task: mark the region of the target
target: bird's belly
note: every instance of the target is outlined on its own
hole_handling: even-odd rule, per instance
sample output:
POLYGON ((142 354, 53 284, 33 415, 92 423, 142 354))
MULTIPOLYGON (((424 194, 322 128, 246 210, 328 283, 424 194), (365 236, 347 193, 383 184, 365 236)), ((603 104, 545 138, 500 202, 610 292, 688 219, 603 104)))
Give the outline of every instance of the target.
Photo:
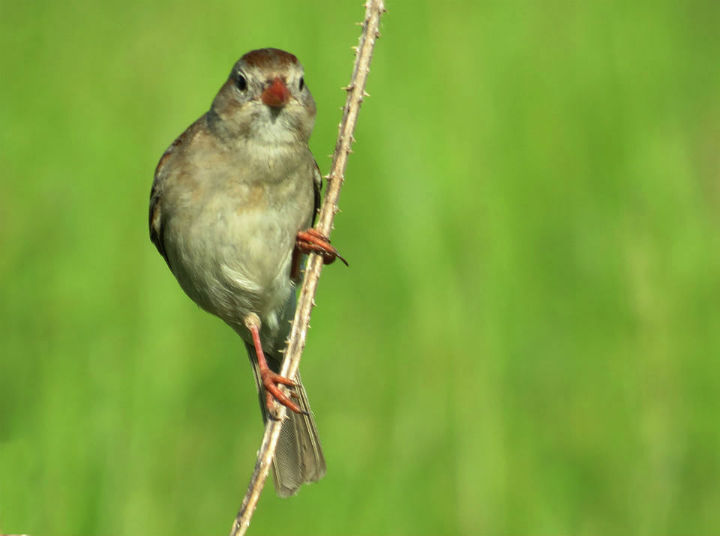
POLYGON ((242 326, 244 317, 251 312, 258 314, 266 328, 274 330, 293 289, 290 277, 290 267, 296 234, 301 225, 266 207, 262 210, 204 210, 197 213, 195 218, 186 218, 190 223, 183 229, 170 234, 184 238, 167 248, 171 266, 182 288, 200 306, 237 328, 242 326))

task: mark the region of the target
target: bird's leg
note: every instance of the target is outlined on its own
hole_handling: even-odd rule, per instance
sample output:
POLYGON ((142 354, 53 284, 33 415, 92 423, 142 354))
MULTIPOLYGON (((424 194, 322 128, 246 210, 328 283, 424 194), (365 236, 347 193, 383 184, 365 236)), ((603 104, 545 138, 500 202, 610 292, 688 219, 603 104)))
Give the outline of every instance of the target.
POLYGON ((296 238, 296 249, 303 253, 315 253, 321 255, 325 264, 331 264, 337 257, 348 267, 347 262, 330 243, 329 238, 313 228, 298 232, 296 238))
POLYGON ((302 409, 298 406, 279 389, 278 384, 285 385, 289 387, 295 387, 296 383, 290 379, 272 371, 269 367, 265 358, 260 339, 260 320, 257 315, 251 313, 245 319, 245 325, 251 333, 255 350, 257 356, 261 380, 266 392, 266 403, 269 414, 273 416, 273 399, 296 413, 304 413, 302 409))

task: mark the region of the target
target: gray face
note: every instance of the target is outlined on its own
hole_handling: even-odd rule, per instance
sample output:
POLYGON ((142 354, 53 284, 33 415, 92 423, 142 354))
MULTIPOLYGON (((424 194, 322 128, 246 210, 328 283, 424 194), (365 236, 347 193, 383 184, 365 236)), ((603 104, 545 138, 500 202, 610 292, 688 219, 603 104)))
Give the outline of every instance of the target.
POLYGON ((314 101, 305 81, 302 66, 293 55, 276 49, 261 49, 246 54, 234 66, 228 79, 214 100, 211 111, 223 123, 219 126, 226 135, 243 138, 250 138, 261 143, 281 144, 295 142, 308 142, 313 126, 316 110, 314 101))

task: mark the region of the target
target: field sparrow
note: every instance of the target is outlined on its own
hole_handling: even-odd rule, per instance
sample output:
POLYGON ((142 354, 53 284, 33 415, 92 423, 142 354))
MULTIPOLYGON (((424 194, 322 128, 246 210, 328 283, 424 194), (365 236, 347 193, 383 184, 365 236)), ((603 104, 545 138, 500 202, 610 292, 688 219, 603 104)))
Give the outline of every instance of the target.
POLYGON ((292 496, 304 482, 316 481, 325 475, 326 467, 307 397, 299 376, 294 381, 279 375, 284 346, 295 310, 297 284, 304 253, 319 253, 328 264, 338 255, 325 236, 310 228, 319 204, 321 175, 308 146, 317 110, 303 76, 303 68, 293 54, 270 48, 248 52, 238 61, 212 103, 211 108, 172 143, 158 163, 151 192, 149 222, 151 238, 186 294, 205 310, 221 318, 237 332, 245 342, 254 373, 264 419, 272 418, 276 401, 291 409, 288 420, 283 425, 273 465, 276 492, 281 496, 292 496), (289 387, 293 397, 286 397, 278 388, 278 383, 289 387))

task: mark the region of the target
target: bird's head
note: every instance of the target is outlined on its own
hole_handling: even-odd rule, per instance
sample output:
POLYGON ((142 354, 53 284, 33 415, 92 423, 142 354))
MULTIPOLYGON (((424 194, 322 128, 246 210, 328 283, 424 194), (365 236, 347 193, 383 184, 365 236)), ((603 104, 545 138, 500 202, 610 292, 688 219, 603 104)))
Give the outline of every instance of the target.
POLYGON ((267 48, 249 51, 234 66, 229 77, 213 101, 210 114, 218 131, 224 135, 235 137, 247 137, 262 143, 278 144, 298 142, 307 143, 313 128, 316 111, 315 103, 305 82, 303 68, 295 56, 279 49, 267 48))

